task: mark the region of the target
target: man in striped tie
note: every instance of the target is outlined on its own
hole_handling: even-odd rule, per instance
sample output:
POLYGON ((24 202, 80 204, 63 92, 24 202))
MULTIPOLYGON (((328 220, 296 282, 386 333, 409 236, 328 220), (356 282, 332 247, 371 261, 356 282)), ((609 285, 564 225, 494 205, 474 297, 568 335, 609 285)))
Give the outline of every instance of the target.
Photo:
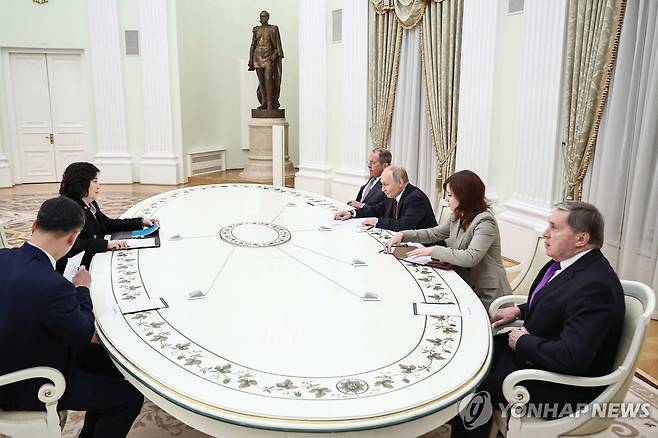
MULTIPOLYGON (((506 376, 519 369, 529 368, 587 377, 601 376, 611 372, 618 347, 625 312, 624 295, 618 277, 600 250, 603 243, 604 227, 602 215, 593 205, 583 202, 574 201, 559 203, 549 218, 549 224, 544 234, 546 253, 551 259, 539 273, 530 290, 528 302, 518 306, 499 309, 492 318, 494 328, 503 326, 519 319, 524 321, 522 327, 494 337, 492 369, 477 391, 488 391, 493 409, 498 409, 501 402, 505 407, 508 402, 502 394, 502 384, 506 376)), ((555 408, 546 415, 557 418, 561 412, 577 412, 577 404, 590 402, 603 391, 604 387, 582 387, 535 381, 527 381, 522 384, 529 390, 531 403, 555 408)), ((453 436, 488 436, 491 421, 474 428, 464 408, 461 415, 452 419, 453 436)))

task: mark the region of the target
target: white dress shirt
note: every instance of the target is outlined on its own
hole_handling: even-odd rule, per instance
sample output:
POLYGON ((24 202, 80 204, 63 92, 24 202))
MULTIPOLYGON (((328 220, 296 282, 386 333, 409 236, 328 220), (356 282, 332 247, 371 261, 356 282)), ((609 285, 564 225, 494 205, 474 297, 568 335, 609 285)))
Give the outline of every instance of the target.
POLYGON ((549 279, 549 282, 556 277, 567 268, 573 264, 582 257, 586 254, 592 250, 590 249, 585 251, 580 252, 569 258, 565 260, 560 262, 560 267, 561 269, 555 272, 553 276, 549 279))

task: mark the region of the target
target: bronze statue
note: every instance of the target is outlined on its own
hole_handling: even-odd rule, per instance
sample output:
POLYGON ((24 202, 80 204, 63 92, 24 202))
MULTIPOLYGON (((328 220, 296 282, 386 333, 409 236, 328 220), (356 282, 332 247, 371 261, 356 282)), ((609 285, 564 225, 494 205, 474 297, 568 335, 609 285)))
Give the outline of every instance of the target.
POLYGON ((257 92, 257 96, 260 103, 259 109, 266 109, 271 110, 278 109, 280 105, 279 101, 282 67, 282 59, 284 56, 279 33, 278 27, 268 23, 269 15, 267 11, 260 12, 260 26, 256 26, 252 29, 253 34, 249 57, 248 70, 251 71, 256 70, 259 82, 257 92))

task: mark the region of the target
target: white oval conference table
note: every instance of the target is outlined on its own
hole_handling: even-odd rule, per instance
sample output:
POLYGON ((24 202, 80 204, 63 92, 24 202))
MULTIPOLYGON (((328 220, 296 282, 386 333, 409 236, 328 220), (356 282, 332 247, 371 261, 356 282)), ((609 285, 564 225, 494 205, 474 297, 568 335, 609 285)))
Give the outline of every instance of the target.
POLYGON ((491 359, 491 328, 483 305, 456 273, 407 263, 380 251, 390 232, 333 222, 332 213, 347 206, 331 199, 298 190, 264 185, 203 185, 175 190, 144 200, 127 211, 124 217, 151 216, 161 219, 161 247, 110 252, 94 256, 92 293, 99 337, 124 375, 152 401, 182 421, 210 435, 224 437, 294 436, 303 437, 330 432, 347 437, 414 437, 438 427, 456 414, 459 401, 474 390, 487 373, 491 359), (162 297, 170 307, 124 315, 117 305, 149 298, 162 297), (430 316, 414 314, 414 303, 438 303, 430 316))

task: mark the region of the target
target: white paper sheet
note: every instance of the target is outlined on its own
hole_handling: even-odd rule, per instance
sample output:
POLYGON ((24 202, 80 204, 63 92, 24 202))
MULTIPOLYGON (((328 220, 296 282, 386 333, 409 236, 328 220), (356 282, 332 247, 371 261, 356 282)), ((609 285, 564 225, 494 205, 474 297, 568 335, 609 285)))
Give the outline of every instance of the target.
POLYGON ((402 260, 409 262, 420 265, 425 265, 431 261, 433 261, 432 260, 431 256, 419 256, 415 257, 408 257, 402 260))
POLYGON ((72 282, 72 279, 81 263, 83 257, 86 251, 82 251, 82 252, 72 257, 68 258, 67 263, 63 275, 66 279, 72 282))
POLYGON ((371 218, 353 218, 344 221, 338 220, 333 221, 331 225, 333 227, 346 229, 355 232, 361 233, 373 228, 373 226, 363 224, 363 221, 371 218))
POLYGON ((151 310, 155 310, 168 307, 162 298, 144 298, 142 299, 138 299, 131 301, 126 301, 119 303, 119 306, 122 314, 127 314, 141 312, 151 310))
POLYGON ((420 315, 426 315, 430 316, 434 315, 449 316, 462 316, 462 313, 457 305, 453 304, 447 304, 429 303, 421 302, 419 303, 414 303, 415 310, 415 314, 420 315))
POLYGON ((125 239, 125 242, 128 244, 129 248, 143 248, 154 247, 155 245, 155 238, 143 238, 141 239, 125 239))

